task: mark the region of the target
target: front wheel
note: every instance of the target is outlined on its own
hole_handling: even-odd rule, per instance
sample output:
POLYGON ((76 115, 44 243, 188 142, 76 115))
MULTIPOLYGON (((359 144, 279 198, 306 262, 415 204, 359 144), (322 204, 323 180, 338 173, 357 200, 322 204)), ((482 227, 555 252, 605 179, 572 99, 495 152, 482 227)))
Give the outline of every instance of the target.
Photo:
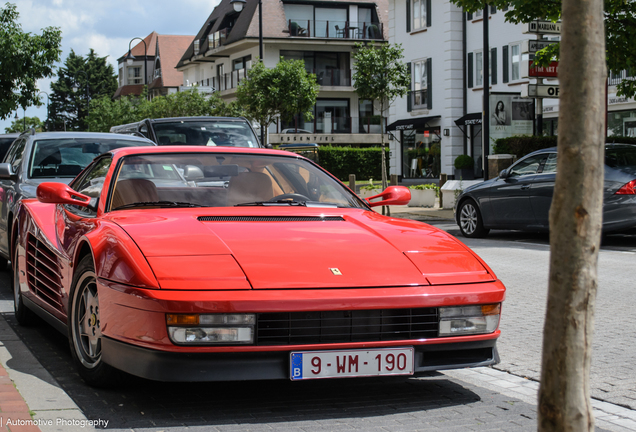
POLYGON ((490 230, 483 227, 483 220, 480 211, 475 201, 468 199, 462 203, 459 209, 459 216, 458 218, 460 230, 463 236, 470 238, 478 238, 485 237, 490 230))
POLYGON ((102 341, 99 301, 96 278, 92 258, 90 255, 83 258, 78 265, 74 277, 70 297, 70 311, 68 319, 69 339, 72 357, 79 371, 80 376, 90 385, 98 387, 112 387, 118 380, 118 371, 102 361, 102 341))

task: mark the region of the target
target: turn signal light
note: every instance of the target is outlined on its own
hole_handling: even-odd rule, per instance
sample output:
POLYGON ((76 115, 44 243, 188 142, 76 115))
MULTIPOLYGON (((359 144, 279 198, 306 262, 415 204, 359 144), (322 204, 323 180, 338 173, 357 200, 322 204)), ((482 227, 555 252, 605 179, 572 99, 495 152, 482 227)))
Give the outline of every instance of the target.
POLYGON ((628 183, 622 186, 615 194, 618 195, 636 195, 636 178, 628 183))
POLYGON ((167 314, 166 318, 168 325, 199 325, 199 314, 192 314, 188 315, 184 314, 167 314))

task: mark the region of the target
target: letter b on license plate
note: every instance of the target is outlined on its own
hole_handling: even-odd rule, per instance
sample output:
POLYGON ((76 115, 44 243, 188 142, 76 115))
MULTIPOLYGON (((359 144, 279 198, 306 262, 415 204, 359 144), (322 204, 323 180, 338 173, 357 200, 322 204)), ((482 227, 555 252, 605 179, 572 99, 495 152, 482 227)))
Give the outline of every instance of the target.
POLYGON ((291 352, 291 367, 290 376, 291 380, 296 380, 330 378, 366 376, 413 375, 413 347, 407 348, 395 348, 364 350, 344 350, 291 352))

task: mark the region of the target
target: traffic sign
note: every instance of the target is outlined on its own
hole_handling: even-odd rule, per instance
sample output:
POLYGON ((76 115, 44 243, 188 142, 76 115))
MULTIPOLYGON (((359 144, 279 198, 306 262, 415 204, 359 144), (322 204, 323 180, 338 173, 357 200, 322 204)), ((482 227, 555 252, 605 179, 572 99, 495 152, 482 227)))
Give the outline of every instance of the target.
POLYGON ((533 54, 546 47, 553 44, 557 43, 557 41, 537 40, 526 40, 522 42, 522 53, 529 53, 533 54))
POLYGON ((531 84, 527 84, 522 87, 521 92, 521 97, 540 98, 559 98, 559 85, 553 85, 531 84))
POLYGON ((523 33, 526 34, 530 33, 543 34, 561 34, 561 27, 562 23, 560 22, 540 21, 538 20, 527 23, 528 27, 523 33))

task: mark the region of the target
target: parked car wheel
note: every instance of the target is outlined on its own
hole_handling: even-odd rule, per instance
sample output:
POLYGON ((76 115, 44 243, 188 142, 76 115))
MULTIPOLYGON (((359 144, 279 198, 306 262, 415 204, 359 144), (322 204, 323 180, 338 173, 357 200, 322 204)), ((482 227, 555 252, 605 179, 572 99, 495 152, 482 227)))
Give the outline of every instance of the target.
POLYGON ((12 280, 14 295, 14 305, 15 317, 19 324, 23 326, 29 326, 34 324, 37 320, 36 314, 24 305, 20 288, 20 282, 19 278, 20 270, 17 257, 17 242, 16 242, 14 263, 13 268, 13 275, 12 280))
POLYGON ((78 368, 80 376, 89 384, 98 387, 111 387, 117 384, 119 372, 102 361, 101 353, 101 338, 99 300, 96 279, 92 257, 88 255, 81 260, 78 266, 75 279, 72 284, 71 301, 71 308, 69 320, 69 342, 71 346, 71 352, 74 362, 78 368))
POLYGON ((462 235, 469 238, 478 238, 485 237, 490 230, 483 227, 483 220, 477 204, 472 200, 466 200, 461 205, 459 211, 459 225, 462 235))

